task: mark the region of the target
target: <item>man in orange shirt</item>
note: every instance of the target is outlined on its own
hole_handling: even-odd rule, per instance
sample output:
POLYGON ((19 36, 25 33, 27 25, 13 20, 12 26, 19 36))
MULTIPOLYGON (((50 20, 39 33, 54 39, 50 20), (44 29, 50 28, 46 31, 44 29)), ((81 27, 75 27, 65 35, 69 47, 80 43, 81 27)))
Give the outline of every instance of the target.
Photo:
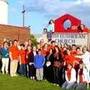
POLYGON ((19 55, 18 42, 17 40, 14 40, 13 44, 9 49, 10 63, 10 73, 11 77, 17 76, 16 72, 17 72, 18 63, 19 59, 19 55))

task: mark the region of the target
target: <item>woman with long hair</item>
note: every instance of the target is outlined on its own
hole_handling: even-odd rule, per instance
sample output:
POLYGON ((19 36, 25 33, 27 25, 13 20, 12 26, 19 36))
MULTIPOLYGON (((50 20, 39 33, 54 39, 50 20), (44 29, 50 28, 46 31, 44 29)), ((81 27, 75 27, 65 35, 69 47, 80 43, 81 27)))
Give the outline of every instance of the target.
POLYGON ((55 46, 54 59, 53 67, 54 77, 54 84, 58 86, 61 82, 60 83, 60 78, 61 74, 59 73, 62 67, 63 59, 61 52, 58 46, 55 46))

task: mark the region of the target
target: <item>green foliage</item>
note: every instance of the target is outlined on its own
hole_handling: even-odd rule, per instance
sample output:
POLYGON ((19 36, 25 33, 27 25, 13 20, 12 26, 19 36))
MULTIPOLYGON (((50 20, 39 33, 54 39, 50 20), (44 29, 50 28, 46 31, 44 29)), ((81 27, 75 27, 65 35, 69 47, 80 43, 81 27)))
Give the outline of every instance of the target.
POLYGON ((47 81, 34 81, 36 80, 33 81, 28 78, 23 77, 19 76, 15 77, 11 77, 7 75, 4 75, 0 74, 0 90, 60 90, 60 87, 55 86, 47 81))
POLYGON ((34 35, 32 34, 31 33, 30 38, 32 42, 32 45, 35 46, 37 46, 37 41, 34 35))

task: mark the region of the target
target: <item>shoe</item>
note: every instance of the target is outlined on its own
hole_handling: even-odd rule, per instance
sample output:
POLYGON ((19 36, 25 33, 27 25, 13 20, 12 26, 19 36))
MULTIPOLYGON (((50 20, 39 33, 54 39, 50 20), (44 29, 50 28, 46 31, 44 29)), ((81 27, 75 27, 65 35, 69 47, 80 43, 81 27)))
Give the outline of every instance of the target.
POLYGON ((87 90, 89 88, 89 84, 87 84, 87 90))
POLYGON ((56 86, 59 86, 59 84, 56 84, 56 86))
POLYGON ((35 80, 35 77, 33 75, 32 79, 35 80))
POLYGON ((54 83, 53 85, 55 86, 57 84, 54 83))
POLYGON ((9 75, 12 77, 14 77, 14 75, 9 75))
POLYGON ((15 74, 12 76, 16 77, 19 75, 15 74))
POLYGON ((33 78, 34 77, 30 77, 31 81, 33 78))

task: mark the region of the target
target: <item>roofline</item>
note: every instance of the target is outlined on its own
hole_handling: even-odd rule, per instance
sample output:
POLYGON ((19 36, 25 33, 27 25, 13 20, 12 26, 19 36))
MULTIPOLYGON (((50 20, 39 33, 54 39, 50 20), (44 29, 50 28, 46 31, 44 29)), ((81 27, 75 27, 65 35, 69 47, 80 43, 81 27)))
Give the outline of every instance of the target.
POLYGON ((64 16, 68 15, 77 19, 80 21, 82 21, 77 17, 72 15, 72 14, 67 13, 65 14, 64 14, 60 16, 55 19, 56 20, 64 16))
POLYGON ((27 26, 23 27, 24 26, 19 26, 11 25, 7 24, 9 25, 5 24, 0 24, 2 26, 6 26, 19 28, 29 28, 27 26))

